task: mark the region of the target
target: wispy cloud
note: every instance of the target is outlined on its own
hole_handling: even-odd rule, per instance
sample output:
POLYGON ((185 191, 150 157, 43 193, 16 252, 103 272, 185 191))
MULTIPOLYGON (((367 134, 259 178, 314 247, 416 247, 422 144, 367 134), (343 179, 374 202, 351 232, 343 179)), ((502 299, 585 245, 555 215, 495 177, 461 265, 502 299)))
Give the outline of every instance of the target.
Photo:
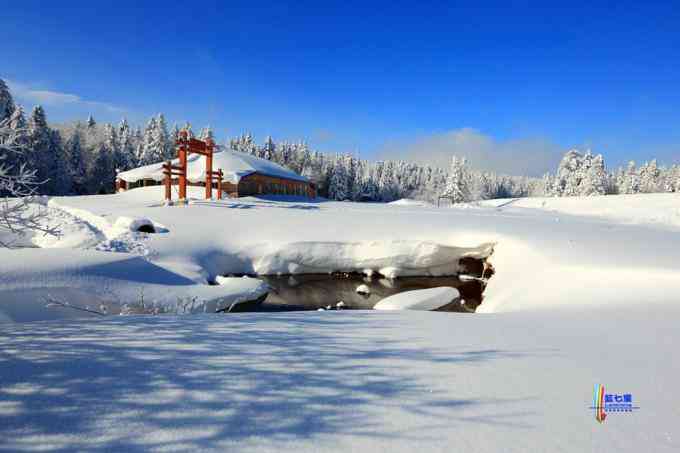
POLYGON ((448 166, 452 155, 465 156, 474 168, 506 174, 538 176, 547 171, 554 171, 564 150, 560 147, 543 138, 528 138, 500 141, 471 128, 462 128, 454 130, 387 143, 379 153, 379 157, 386 159, 403 159, 443 167, 448 166))
POLYGON ((7 85, 14 96, 18 99, 25 102, 35 103, 47 106, 65 106, 70 105, 91 108, 102 109, 111 113, 121 113, 126 111, 126 109, 107 103, 97 101, 87 100, 75 94, 40 89, 36 89, 26 84, 11 80, 6 80, 7 85))

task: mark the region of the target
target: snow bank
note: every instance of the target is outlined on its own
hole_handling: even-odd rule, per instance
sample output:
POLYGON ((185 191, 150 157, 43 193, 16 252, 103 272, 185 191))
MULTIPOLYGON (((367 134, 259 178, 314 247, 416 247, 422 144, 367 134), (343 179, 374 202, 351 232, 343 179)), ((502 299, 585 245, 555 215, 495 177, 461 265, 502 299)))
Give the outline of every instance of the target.
POLYGON ((444 306, 450 303, 460 296, 459 292, 455 288, 449 287, 439 287, 419 290, 408 291, 393 295, 383 299, 374 306, 374 310, 419 310, 426 311, 435 310, 444 306))
MULTIPOLYGON (((189 187, 189 196, 196 199, 187 206, 163 206, 163 187, 147 187, 109 196, 61 197, 50 200, 48 207, 58 209, 88 225, 99 250, 130 252, 146 257, 152 264, 196 283, 211 281, 216 275, 325 273, 334 271, 376 273, 389 277, 443 275, 457 272, 460 257, 489 258, 497 273, 490 280, 479 312, 526 310, 567 306, 585 309, 600 305, 653 304, 678 303, 672 295, 680 293, 680 260, 680 242, 672 217, 659 217, 657 223, 652 222, 652 210, 671 213, 680 211, 680 198, 663 194, 550 200, 544 208, 541 200, 507 200, 453 208, 418 207, 416 212, 410 208, 372 203, 281 201, 251 197, 218 201, 203 201, 201 188, 189 187), (115 224, 120 217, 153 219, 154 225, 165 225, 169 233, 156 235, 122 234, 115 224), (609 205, 620 206, 621 214, 595 217, 583 214, 548 209, 551 203, 561 206, 582 204, 581 212, 607 211, 609 205), (638 223, 623 222, 624 213, 638 223)), ((35 250, 31 259, 40 260, 40 250, 35 250)))
POLYGON ((337 272, 377 272, 388 278, 395 278, 405 276, 433 276, 452 275, 458 272, 460 258, 465 257, 483 258, 491 255, 494 244, 489 243, 474 247, 461 247, 447 246, 428 241, 387 240, 385 241, 339 242, 316 242, 312 241, 287 243, 283 246, 267 244, 258 246, 249 253, 253 256, 253 270, 259 274, 301 274, 337 272))
POLYGON ((97 306, 108 303, 113 311, 121 311, 124 304, 143 304, 171 312, 191 301, 193 311, 209 311, 243 301, 257 299, 268 291, 267 285, 257 279, 232 279, 219 286, 209 286, 206 281, 197 282, 159 266, 141 257, 123 253, 110 253, 91 250, 46 249, 42 250, 31 249, 12 250, 0 249, 0 318, 19 319, 41 317, 39 313, 22 314, 27 310, 31 310, 48 297, 54 297, 79 306, 97 306))

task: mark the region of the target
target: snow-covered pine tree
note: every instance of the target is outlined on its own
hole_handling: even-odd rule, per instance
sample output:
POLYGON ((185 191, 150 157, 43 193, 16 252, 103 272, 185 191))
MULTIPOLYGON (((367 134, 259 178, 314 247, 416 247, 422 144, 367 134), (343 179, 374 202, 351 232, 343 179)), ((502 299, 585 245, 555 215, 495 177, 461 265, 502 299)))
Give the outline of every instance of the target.
POLYGON ((303 141, 298 143, 296 147, 295 158, 295 164, 294 171, 301 173, 303 172, 305 167, 308 166, 311 156, 308 145, 303 141))
POLYGON ((674 165, 671 170, 669 177, 669 181, 667 184, 669 189, 671 189, 667 191, 677 192, 676 193, 680 192, 680 165, 674 165))
POLYGON ((658 167, 656 159, 654 159, 649 162, 646 162, 639 170, 639 176, 640 192, 645 193, 653 193, 661 191, 660 176, 660 171, 658 167))
POLYGON ((638 172, 636 170, 636 166, 634 161, 630 161, 626 170, 623 183, 623 189, 620 193, 627 194, 636 194, 640 192, 640 184, 638 172))
POLYGON ((558 167, 555 182, 555 191, 557 196, 575 196, 579 195, 578 187, 583 176, 581 169, 583 156, 575 149, 571 149, 563 157, 558 167))
POLYGON ((116 128, 115 128, 108 122, 104 127, 105 145, 108 151, 114 173, 115 174, 120 171, 126 170, 128 165, 127 156, 122 151, 119 136, 116 128))
POLYGON ((328 188, 328 197, 331 199, 340 201, 349 200, 351 196, 347 172, 345 166, 345 161, 339 154, 336 158, 335 163, 332 170, 328 188))
POLYGON ((183 129, 184 130, 187 132, 188 136, 188 138, 195 138, 191 123, 187 121, 184 126, 183 129))
POLYGON ((116 163, 116 168, 123 170, 127 170, 137 166, 135 148, 134 143, 135 139, 127 121, 124 117, 118 127, 117 134, 120 157, 120 161, 116 163))
POLYGON ((88 117, 87 122, 86 124, 89 129, 91 129, 95 128, 97 124, 95 120, 91 114, 88 117))
POLYGON ((53 159, 53 163, 50 170, 53 172, 53 181, 52 194, 57 195, 65 195, 71 192, 72 183, 67 161, 61 136, 59 131, 50 129, 51 139, 51 155, 53 159))
POLYGON ((214 140, 213 132, 210 126, 207 126, 202 129, 200 134, 198 139, 204 141, 209 138, 214 140))
POLYGON ((608 180, 608 176, 605 169, 604 160, 601 154, 594 156, 592 156, 589 151, 584 157, 583 170, 583 177, 580 182, 578 190, 580 195, 586 196, 601 195, 605 195, 607 191, 608 180))
POLYGON ((156 122, 156 127, 154 133, 154 140, 158 147, 162 161, 173 159, 175 156, 175 145, 170 143, 169 134, 167 126, 167 123, 163 114, 159 112, 156 122))
POLYGON ((179 128, 177 124, 178 123, 174 123, 173 127, 170 133, 170 146, 172 146, 174 151, 174 149, 179 138, 180 129, 179 128))
POLYGON ((0 79, 0 123, 11 117, 15 110, 15 105, 11 94, 8 87, 3 79, 0 79))
POLYGON ((388 202, 396 200, 398 191, 396 186, 395 169, 394 161, 384 161, 382 166, 380 176, 378 183, 379 197, 381 201, 388 202))
POLYGON ((148 122, 143 134, 141 153, 138 157, 139 165, 146 165, 161 162, 164 160, 164 144, 162 138, 162 132, 159 131, 159 128, 156 117, 152 117, 148 122))
POLYGON ((449 173, 443 193, 441 195, 450 198, 453 203, 458 203, 470 201, 471 197, 470 190, 470 178, 467 166, 467 162, 465 158, 459 158, 454 155, 452 159, 449 173))
POLYGON ((38 181, 44 182, 39 189, 42 194, 53 194, 55 189, 54 154, 54 150, 51 132, 47 124, 45 113, 42 107, 39 105, 34 107, 28 121, 28 148, 24 155, 26 164, 31 168, 35 170, 38 181))
POLYGON ((90 182, 89 187, 90 193, 103 194, 108 193, 112 193, 115 177, 115 173, 111 154, 105 143, 103 143, 99 146, 90 176, 90 182))
POLYGON ((262 152, 260 157, 267 160, 272 160, 276 152, 277 148, 271 136, 268 136, 262 148, 262 152))
POLYGON ((71 182, 71 187, 70 192, 77 195, 87 194, 87 180, 85 156, 82 148, 83 126, 81 123, 76 123, 73 132, 64 144, 65 150, 65 157, 71 182))
POLYGON ((29 140, 27 124, 24 114, 23 109, 21 105, 16 105, 12 114, 3 121, 0 121, 9 132, 13 138, 13 146, 23 150, 21 153, 13 152, 5 154, 3 164, 8 168, 18 168, 25 159, 25 155, 28 151, 29 140))
POLYGON ((542 179, 542 194, 537 194, 537 196, 552 197, 556 196, 555 184, 555 180, 554 176, 547 172, 542 179))

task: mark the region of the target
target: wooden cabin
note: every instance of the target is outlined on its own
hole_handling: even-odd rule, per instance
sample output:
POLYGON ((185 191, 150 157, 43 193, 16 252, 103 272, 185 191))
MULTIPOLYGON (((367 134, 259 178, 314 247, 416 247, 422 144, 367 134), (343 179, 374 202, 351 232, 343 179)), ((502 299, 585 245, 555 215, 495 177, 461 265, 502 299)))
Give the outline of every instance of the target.
MULTIPOLYGON (((224 175, 221 190, 230 197, 235 197, 265 195, 293 195, 313 198, 317 196, 315 184, 306 178, 276 163, 248 154, 230 150, 222 149, 213 154, 212 168, 216 170, 221 169, 224 175)), ((139 187, 162 184, 164 179, 163 163, 159 162, 119 173, 116 178, 116 191, 130 190, 139 187)), ((187 162, 187 185, 192 186, 206 187, 205 164, 205 156, 191 155, 187 162)), ((178 179, 172 179, 172 185, 178 184, 178 179)), ((213 187, 217 190, 218 183, 214 180, 213 187)))

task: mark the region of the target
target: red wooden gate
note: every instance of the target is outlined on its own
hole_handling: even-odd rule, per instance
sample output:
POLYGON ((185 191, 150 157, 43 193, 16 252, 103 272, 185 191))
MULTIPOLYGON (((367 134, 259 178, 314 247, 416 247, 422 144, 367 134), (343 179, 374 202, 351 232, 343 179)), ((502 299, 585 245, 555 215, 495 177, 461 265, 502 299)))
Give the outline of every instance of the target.
POLYGON ((212 193, 213 177, 217 178, 218 182, 218 199, 222 199, 222 185, 223 173, 221 169, 217 171, 213 171, 213 165, 214 141, 210 138, 203 141, 190 137, 187 130, 181 130, 176 143, 176 147, 178 152, 179 166, 172 165, 169 161, 163 164, 165 179, 165 197, 166 201, 171 201, 171 193, 172 177, 177 175, 179 188, 179 199, 180 203, 186 203, 187 181, 187 161, 188 155, 192 153, 202 155, 206 157, 205 182, 205 195, 206 199, 212 199, 212 193))

